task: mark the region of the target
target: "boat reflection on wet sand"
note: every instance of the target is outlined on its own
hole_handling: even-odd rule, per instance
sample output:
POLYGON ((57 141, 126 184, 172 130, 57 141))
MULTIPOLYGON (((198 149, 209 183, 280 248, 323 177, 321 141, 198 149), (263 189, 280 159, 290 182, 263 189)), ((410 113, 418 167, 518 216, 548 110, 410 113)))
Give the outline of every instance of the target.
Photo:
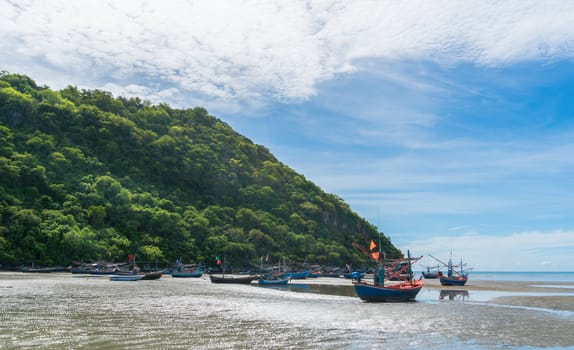
POLYGON ((469 291, 467 290, 459 290, 444 289, 440 290, 439 300, 460 300, 464 301, 465 299, 469 297, 469 291))

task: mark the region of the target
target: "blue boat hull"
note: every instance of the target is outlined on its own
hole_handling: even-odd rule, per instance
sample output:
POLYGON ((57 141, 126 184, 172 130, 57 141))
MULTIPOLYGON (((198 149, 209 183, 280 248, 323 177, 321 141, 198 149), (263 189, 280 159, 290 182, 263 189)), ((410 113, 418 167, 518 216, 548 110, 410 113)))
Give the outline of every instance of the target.
POLYGON ((144 275, 113 275, 109 277, 110 281, 138 281, 142 279, 143 279, 144 275))
POLYGON ((354 283, 355 290, 360 299, 367 302, 402 302, 414 300, 424 284, 418 282, 414 287, 406 288, 393 288, 362 282, 354 283))
POLYGON ((461 286, 465 285, 468 279, 467 277, 439 277, 439 278, 441 285, 446 286, 461 286))
POLYGON ((173 278, 198 278, 202 276, 203 275, 203 271, 193 271, 191 272, 172 272, 172 274, 171 274, 173 278))
POLYGON ((307 279, 309 272, 308 271, 305 271, 301 272, 287 273, 283 275, 284 278, 299 279, 307 279))
POLYGON ((269 280, 265 279, 259 279, 258 282, 259 285, 284 285, 288 284, 289 280, 288 278, 286 279, 269 280))

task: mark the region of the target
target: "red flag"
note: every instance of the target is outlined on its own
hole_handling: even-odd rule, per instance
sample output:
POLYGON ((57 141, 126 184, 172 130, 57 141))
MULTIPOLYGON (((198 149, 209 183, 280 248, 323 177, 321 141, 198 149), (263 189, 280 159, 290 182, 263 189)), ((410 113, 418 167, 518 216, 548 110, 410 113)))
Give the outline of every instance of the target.
POLYGON ((371 251, 375 249, 376 247, 376 245, 374 241, 372 240, 371 239, 370 245, 370 249, 371 251))

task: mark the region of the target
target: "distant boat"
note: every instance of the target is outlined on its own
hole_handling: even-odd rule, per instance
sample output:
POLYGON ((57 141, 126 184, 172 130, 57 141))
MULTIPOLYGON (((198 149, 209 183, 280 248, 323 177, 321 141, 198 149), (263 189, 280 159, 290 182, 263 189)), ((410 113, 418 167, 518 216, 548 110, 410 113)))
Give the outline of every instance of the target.
POLYGON ((131 274, 133 274, 133 270, 129 270, 125 267, 129 264, 122 263, 124 264, 112 263, 100 262, 88 264, 84 263, 74 262, 72 263, 79 265, 79 267, 74 267, 70 269, 70 272, 74 274, 80 274, 103 275, 131 274))
POLYGON ((217 283, 219 284, 223 283, 244 284, 249 284, 253 281, 260 278, 256 275, 253 276, 235 277, 226 277, 224 276, 220 277, 212 275, 209 276, 209 277, 212 283, 217 283))
POLYGON ((309 271, 302 271, 298 272, 289 272, 284 274, 283 276, 284 278, 299 279, 307 279, 307 278, 309 275, 309 271))
POLYGON ((273 279, 267 279, 259 278, 258 283, 260 285, 286 285, 288 284, 290 279, 289 278, 273 279))
POLYGON ((174 278, 198 278, 202 276, 204 272, 200 269, 196 269, 198 270, 190 271, 175 271, 170 274, 174 278))
POLYGON ((113 275, 109 277, 110 281, 138 281, 144 278, 144 275, 113 275))
POLYGON ((355 272, 349 273, 344 273, 343 276, 346 279, 353 279, 362 278, 366 275, 365 274, 364 272, 356 271, 355 272))
POLYGON ((468 280, 468 276, 467 275, 451 276, 445 276, 441 274, 439 274, 439 280, 442 286, 461 286, 465 285, 468 280))
POLYGON ((47 273, 58 272, 69 271, 69 269, 63 270, 66 268, 60 267, 55 267, 39 268, 25 267, 21 267, 20 270, 21 272, 38 273, 47 273))
POLYGON ((143 276, 142 280, 156 280, 161 278, 163 274, 161 271, 155 271, 157 272, 152 272, 144 273, 143 276))
POLYGON ((443 262, 437 258, 429 254, 435 260, 447 267, 447 276, 443 275, 441 271, 437 274, 441 285, 446 286, 462 286, 466 284, 468 280, 468 276, 463 269, 466 264, 463 264, 462 259, 459 265, 454 265, 452 262, 452 258, 449 258, 448 263, 443 262), (456 267, 460 269, 459 271, 456 271, 456 267))
POLYGON ((426 271, 423 271, 422 274, 425 279, 437 279, 439 276, 440 270, 439 272, 439 267, 438 265, 436 266, 428 266, 426 267, 426 271))

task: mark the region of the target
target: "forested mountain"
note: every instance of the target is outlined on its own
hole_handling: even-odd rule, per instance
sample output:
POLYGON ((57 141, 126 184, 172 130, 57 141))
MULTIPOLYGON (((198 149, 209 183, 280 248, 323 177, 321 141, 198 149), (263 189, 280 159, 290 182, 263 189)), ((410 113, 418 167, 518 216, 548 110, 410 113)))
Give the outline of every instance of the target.
MULTIPOLYGON (((352 241, 367 245, 370 240, 380 240, 376 228, 358 216, 337 196, 324 193, 320 188, 277 160, 265 147, 254 144, 202 108, 179 110, 164 104, 154 105, 136 98, 113 97, 109 92, 82 90, 72 87, 57 91, 38 85, 27 76, 2 72, 0 76, 0 263, 5 266, 28 265, 68 265, 73 260, 99 259, 125 261, 128 254, 135 254, 141 260, 166 262, 181 257, 185 261, 212 264, 214 257, 226 255, 236 265, 258 263, 261 256, 269 256, 270 262, 281 260, 339 265, 365 263, 365 256, 352 247, 352 241)), ((382 247, 389 257, 402 255, 383 234, 382 247)))

